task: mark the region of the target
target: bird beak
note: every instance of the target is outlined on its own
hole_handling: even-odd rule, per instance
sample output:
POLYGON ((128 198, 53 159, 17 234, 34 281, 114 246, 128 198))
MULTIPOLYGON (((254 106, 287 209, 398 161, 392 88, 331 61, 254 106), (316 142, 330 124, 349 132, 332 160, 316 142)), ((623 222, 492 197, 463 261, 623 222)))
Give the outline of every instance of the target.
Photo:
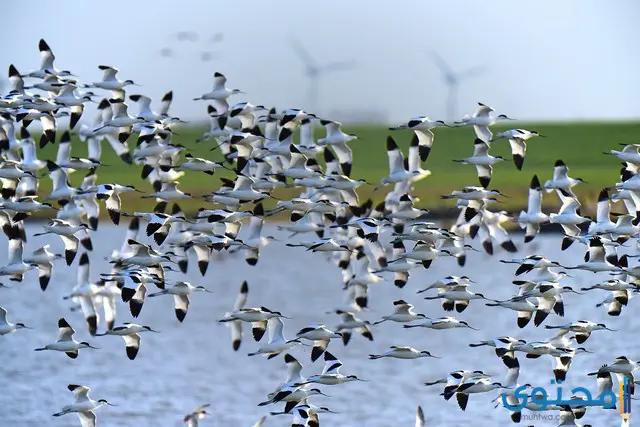
POLYGON ((205 292, 210 293, 214 293, 214 292, 207 289, 204 289, 205 292))
POLYGON ((110 406, 114 406, 112 407, 119 406, 114 404, 113 404, 107 401, 106 404, 110 406))
POLYGON ((292 318, 284 316, 285 315, 281 315, 280 317, 286 319, 291 320, 292 318))
POLYGON ((160 331, 156 330, 150 328, 149 331, 152 332, 156 333, 160 333, 160 331))
POLYGON ((469 325, 467 325, 467 327, 473 330, 477 331, 480 330, 469 325))
POLYGON ((319 394, 327 397, 331 397, 331 396, 324 393, 320 391, 319 394))
POLYGON ((88 347, 94 349, 100 349, 100 348, 92 346, 93 345, 88 344, 88 347))

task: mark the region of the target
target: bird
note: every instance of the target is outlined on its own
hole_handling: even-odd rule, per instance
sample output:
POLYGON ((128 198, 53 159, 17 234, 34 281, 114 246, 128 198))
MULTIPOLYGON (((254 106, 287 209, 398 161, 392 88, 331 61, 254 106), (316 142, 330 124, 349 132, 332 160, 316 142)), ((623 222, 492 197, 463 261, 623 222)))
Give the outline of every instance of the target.
POLYGON ((397 300, 393 302, 394 308, 394 314, 382 316, 382 320, 374 322, 374 325, 382 323, 386 321, 391 321, 401 323, 406 323, 417 320, 422 319, 429 319, 423 314, 414 312, 414 306, 408 303, 403 300, 397 300))
MULTIPOLYGON (((103 76, 93 81, 64 70, 49 45, 39 39, 40 68, 24 74, 8 61, 7 85, 0 99, 0 226, 5 238, 7 262, 0 270, 8 285, 0 284, 0 335, 8 335, 13 353, 28 349, 35 332, 22 332, 58 320, 58 338, 37 348, 10 379, 25 386, 45 411, 51 403, 33 381, 48 383, 64 375, 64 361, 40 361, 43 350, 62 352, 74 360, 82 353, 90 369, 107 371, 110 385, 128 381, 148 393, 150 366, 139 365, 141 339, 150 339, 145 355, 164 358, 163 347, 175 346, 177 333, 223 367, 238 389, 232 410, 226 394, 184 415, 186 425, 206 424, 215 414, 249 424, 259 418, 246 405, 277 405, 269 415, 286 415, 294 427, 319 425, 322 414, 335 412, 317 401, 330 398, 322 387, 361 382, 362 365, 369 359, 428 359, 434 378, 425 383, 466 411, 470 395, 489 393, 500 412, 483 411, 488 424, 515 422, 559 414, 556 424, 578 426, 587 411, 595 421, 615 415, 595 407, 578 393, 546 407, 537 401, 544 375, 551 374, 556 385, 569 380, 578 385, 594 376, 600 397, 612 398, 614 374, 626 397, 637 382, 634 378, 640 362, 614 351, 609 338, 632 346, 632 326, 640 275, 640 152, 633 140, 599 148, 602 173, 593 168, 595 127, 590 127, 582 146, 571 147, 570 126, 547 125, 543 131, 503 126, 513 119, 482 103, 456 123, 450 111, 446 122, 421 111, 390 127, 353 127, 339 120, 384 121, 371 105, 356 114, 322 111, 314 103, 273 105, 231 87, 219 69, 200 75, 214 80, 208 92, 195 99, 191 124, 172 114, 192 101, 180 81, 167 72, 161 98, 140 81, 127 80, 100 50, 74 49, 76 59, 103 76), (196 322, 184 322, 189 309, 230 328, 230 344, 198 337, 196 322), (83 353, 95 343, 80 340, 71 326, 82 318, 91 337, 121 336, 125 351, 83 353), (412 328, 434 329, 450 335, 442 345, 419 345, 398 335, 412 328), (154 306, 159 295, 172 295, 178 330, 165 332, 155 317, 169 314, 154 306), (465 350, 472 353, 487 350, 486 373, 472 366, 453 366, 465 350), (206 301, 189 306, 195 292, 214 292, 219 304, 206 301), (459 142, 471 136, 466 126, 473 126, 474 151, 468 158, 459 142), (597 179, 590 184, 570 175, 569 163, 597 179), (475 166, 475 178, 466 168, 446 170, 447 159, 475 166), (527 146, 534 173, 523 175, 527 146), (497 166, 509 150, 515 167, 497 166), (426 300, 440 300, 437 304, 413 301, 412 289, 426 300), (271 391, 252 403, 255 390, 271 391), (232 359, 243 347, 251 357, 232 359), (247 322, 256 345, 246 342, 247 322), (321 358, 325 365, 320 373, 312 364, 321 358), (207 129, 195 129, 201 118, 207 129), (625 317, 606 321, 600 316, 625 317), (567 146, 545 144, 558 140, 567 146)), ((228 77, 258 94, 265 85, 287 92, 258 59, 265 43, 245 53, 246 73, 228 77)), ((210 36, 181 29, 162 51, 183 59, 195 50, 203 60, 212 59, 209 44, 220 42, 220 33, 210 36)), ((362 384, 346 386, 343 410, 374 423, 375 405, 396 406, 386 395, 366 393, 362 384)), ((76 411, 83 427, 96 427, 95 409, 108 402, 90 400, 86 386, 70 385, 77 401, 56 413, 56 417, 76 411)), ((389 394, 418 385, 417 368, 399 376, 393 370, 379 369, 368 392, 384 385, 389 394)), ((319 66, 298 43, 291 41, 313 81, 324 71, 352 68, 350 61, 319 66)), ((190 358, 152 366, 157 381, 176 387, 164 374, 184 377, 190 358)), ((427 424, 437 402, 434 393, 423 393, 414 406, 417 427, 427 424)), ((456 73, 433 52, 451 93, 462 78, 480 74, 482 67, 456 73)), ((207 380, 203 374, 180 389, 181 399, 199 403, 207 380)), ((152 399, 170 401, 172 394, 156 386, 152 399)), ((149 423, 164 423, 161 412, 148 411, 149 423)), ((186 70, 182 80, 198 77, 196 70, 186 70)), ((131 414, 147 403, 132 400, 131 414)), ((15 367, 15 356, 4 363, 9 371, 15 367)), ((615 135, 619 125, 600 126, 615 135)), ((453 417, 467 423, 473 413, 453 417)), ((69 29, 79 20, 62 20, 69 29)), ((42 26, 30 25, 31 34, 42 26)))
POLYGON ((119 71, 117 68, 106 65, 99 65, 98 67, 103 73, 103 77, 101 81, 85 85, 85 87, 91 87, 110 90, 115 90, 122 89, 127 86, 136 85, 133 80, 118 80, 116 76, 119 71))
POLYGON ((568 175, 568 168, 564 161, 560 159, 557 159, 554 165, 553 180, 547 180, 544 185, 546 192, 550 192, 554 190, 563 190, 571 197, 575 198, 575 195, 572 190, 575 185, 586 182, 581 178, 570 178, 568 175))
POLYGON ((45 345, 44 347, 36 348, 35 351, 43 351, 47 350, 60 351, 64 352, 69 358, 76 359, 79 354, 79 350, 88 348, 97 349, 85 341, 79 342, 73 338, 75 331, 67 322, 64 318, 59 318, 58 323, 59 332, 55 343, 45 345))
POLYGON ((344 375, 339 372, 342 365, 342 362, 329 352, 325 351, 324 356, 325 365, 321 374, 309 376, 305 381, 299 384, 300 385, 310 384, 314 383, 326 385, 336 385, 356 381, 368 381, 359 378, 355 375, 344 375))
POLYGON ((320 146, 331 146, 337 156, 341 169, 345 176, 349 177, 351 174, 353 157, 351 149, 346 144, 351 141, 358 139, 357 135, 344 133, 341 128, 341 123, 333 121, 321 120, 320 124, 326 128, 326 137, 318 139, 316 143, 320 146))
POLYGON ((127 357, 131 360, 135 359, 138 353, 140 345, 140 333, 145 332, 152 332, 157 333, 159 332, 148 326, 143 326, 132 323, 125 322, 122 326, 117 326, 108 330, 101 334, 96 334, 96 336, 112 335, 121 336, 124 340, 127 357))
POLYGON ((493 135, 489 128, 492 125, 499 121, 508 120, 513 120, 513 119, 503 114, 494 117, 489 114, 495 110, 493 108, 482 103, 478 103, 478 106, 473 115, 464 117, 460 122, 455 122, 455 124, 464 126, 468 125, 472 125, 478 139, 489 145, 492 139, 493 135))
POLYGON ((541 209, 542 201, 542 193, 539 178, 534 174, 529 187, 529 193, 527 211, 521 211, 518 220, 521 227, 525 229, 525 243, 531 242, 538 233, 540 229, 540 225, 549 221, 549 216, 543 213, 541 209))
MULTIPOLYGON (((231 96, 242 93, 239 89, 228 89, 226 86, 227 78, 223 74, 219 72, 215 72, 213 75, 213 86, 211 91, 202 95, 194 100, 209 100, 224 101, 231 96)), ((221 111, 222 115, 226 111, 221 111)), ((220 104, 216 104, 216 108, 217 106, 220 104)))
MULTIPOLYGON (((234 351, 238 351, 241 345, 242 339, 244 334, 243 331, 243 322, 240 320, 233 320, 233 321, 226 323, 230 327, 231 333, 232 347, 234 351)), ((248 299, 248 295, 249 291, 248 283, 245 279, 241 285, 240 291, 237 296, 234 304, 233 311, 236 312, 244 308, 248 299)), ((225 315, 225 317, 229 316, 232 313, 228 312, 225 315)))
POLYGON ((503 156, 491 156, 488 152, 489 146, 486 142, 479 138, 477 138, 474 143, 474 151, 473 156, 460 160, 454 160, 454 162, 465 164, 471 164, 476 166, 477 171, 480 184, 482 187, 487 188, 490 183, 494 164, 504 160, 503 156))
POLYGON ((183 418, 183 422, 187 424, 188 427, 197 427, 199 420, 203 419, 209 414, 206 409, 212 405, 208 404, 204 404, 199 406, 188 414, 183 418))
POLYGON ((66 388, 74 394, 74 403, 64 406, 60 412, 53 414, 54 417, 62 416, 71 413, 76 413, 78 416, 83 427, 95 427, 97 424, 97 418, 94 410, 104 405, 113 406, 117 406, 104 399, 94 400, 89 397, 90 389, 86 386, 74 384, 69 384, 66 388))
POLYGON ((296 334, 296 339, 303 339, 313 341, 313 346, 311 354, 311 361, 314 362, 325 352, 331 339, 336 338, 342 338, 342 334, 329 330, 325 325, 319 324, 314 324, 300 329, 296 334))
POLYGON ((389 164, 389 175, 381 179, 380 183, 384 185, 389 184, 395 184, 407 181, 411 178, 420 174, 420 171, 410 171, 405 167, 403 155, 394 139, 390 135, 387 138, 387 153, 389 164))
POLYGON ((248 356, 253 356, 261 354, 267 355, 268 359, 274 358, 281 353, 289 350, 300 343, 300 339, 298 338, 290 340, 286 340, 283 335, 283 329, 284 325, 280 317, 272 317, 267 322, 267 328, 269 336, 269 340, 268 343, 262 346, 256 351, 248 354, 248 356))
POLYGON ((452 127, 441 120, 432 121, 427 116, 420 116, 409 119, 407 123, 397 126, 388 128, 391 130, 397 130, 410 129, 414 131, 415 140, 418 142, 419 157, 422 162, 426 161, 433 146, 434 140, 434 134, 432 129, 439 127, 452 127))
POLYGON ((436 296, 428 296, 423 299, 443 299, 443 309, 446 311, 451 311, 455 308, 457 312, 462 313, 469 305, 471 300, 478 299, 488 300, 483 294, 473 292, 468 289, 468 285, 464 284, 458 284, 448 289, 444 289, 436 296))
POLYGON ((177 281, 173 286, 154 293, 149 294, 148 297, 154 297, 162 295, 174 295, 175 315, 179 322, 183 322, 186 316, 190 302, 189 296, 195 292, 202 292, 213 293, 202 285, 195 286, 187 282, 181 281, 177 281))
POLYGON ((450 329, 455 328, 467 328, 477 330, 477 329, 471 326, 465 321, 456 319, 452 317, 448 316, 435 319, 430 319, 418 324, 406 324, 402 326, 405 328, 410 328, 421 327, 433 329, 438 330, 450 329))
POLYGON ((223 319, 219 320, 220 323, 238 321, 248 322, 252 324, 252 333, 255 341, 260 341, 264 334, 267 328, 267 322, 272 318, 288 318, 277 311, 273 311, 263 306, 258 308, 246 308, 244 307, 227 314, 223 319))
POLYGON ((479 379, 479 380, 462 383, 455 390, 455 394, 459 407, 464 411, 467 406, 470 393, 471 394, 484 393, 499 389, 507 388, 499 382, 493 382, 489 379, 479 379))
POLYGON ((39 69, 28 73, 21 77, 28 77, 44 79, 48 75, 54 75, 61 77, 69 76, 73 77, 73 74, 67 70, 59 70, 54 67, 54 62, 56 58, 48 44, 44 39, 40 39, 38 44, 41 60, 41 64, 39 69))
POLYGON ((78 225, 73 225, 71 222, 59 219, 52 219, 43 227, 46 231, 42 233, 37 233, 33 236, 40 236, 48 234, 55 234, 59 235, 63 242, 65 247, 65 259, 68 266, 72 264, 77 253, 80 242, 86 249, 91 250, 92 246, 90 235, 80 240, 75 234, 90 227, 86 224, 82 223, 78 225))
POLYGON ((379 355, 373 354, 369 354, 369 359, 374 360, 387 357, 389 358, 406 359, 413 359, 425 357, 438 358, 438 357, 433 355, 429 352, 425 350, 419 351, 414 348, 406 346, 391 346, 389 351, 379 355))
POLYGON ((17 322, 15 324, 8 322, 7 317, 7 311, 4 307, 0 307, 0 335, 4 336, 5 335, 13 333, 20 329, 33 329, 23 324, 25 323, 17 322))

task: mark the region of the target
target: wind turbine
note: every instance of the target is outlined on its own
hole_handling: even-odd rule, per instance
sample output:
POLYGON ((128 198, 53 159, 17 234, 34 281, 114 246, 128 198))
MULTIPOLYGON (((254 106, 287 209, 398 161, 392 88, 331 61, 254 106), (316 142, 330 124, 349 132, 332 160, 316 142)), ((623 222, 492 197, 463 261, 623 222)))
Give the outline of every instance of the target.
POLYGON ((305 68, 304 73, 308 79, 307 106, 311 112, 317 112, 317 104, 319 84, 320 79, 324 76, 335 71, 353 69, 356 65, 354 61, 346 61, 334 62, 321 65, 316 61, 302 45, 298 40, 292 38, 291 45, 295 53, 304 64, 305 68))
POLYGON ((479 66, 467 69, 463 71, 459 72, 454 71, 452 68, 441 56, 432 51, 431 55, 433 60, 441 73, 445 83, 448 87, 448 94, 446 102, 447 116, 447 120, 457 120, 458 102, 458 89, 462 81, 482 75, 486 70, 486 68, 479 66))

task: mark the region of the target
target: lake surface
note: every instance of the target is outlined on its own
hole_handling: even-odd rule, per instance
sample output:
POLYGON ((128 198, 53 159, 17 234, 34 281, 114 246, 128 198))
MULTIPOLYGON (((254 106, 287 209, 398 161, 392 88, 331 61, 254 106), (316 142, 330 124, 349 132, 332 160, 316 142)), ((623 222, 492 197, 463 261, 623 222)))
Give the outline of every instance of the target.
MULTIPOLYGON (((127 359, 121 337, 90 337, 80 313, 69 311, 69 302, 62 299, 75 284, 78 256, 71 267, 57 261, 49 288, 43 294, 32 271, 22 284, 8 283, 14 289, 0 289, 0 304, 8 310, 11 322, 23 322, 34 328, 0 338, 0 374, 5 388, 0 395, 0 426, 61 426, 80 425, 74 413, 56 419, 51 415, 73 400, 65 385, 75 383, 91 386, 93 399, 105 398, 119 406, 98 408, 99 425, 127 427, 180 426, 183 415, 203 403, 211 403, 211 417, 202 421, 200 425, 249 426, 270 411, 280 410, 280 406, 256 406, 287 376, 282 356, 270 360, 246 355, 260 347, 247 333, 238 353, 231 349, 229 329, 216 321, 232 308, 242 280, 250 282, 249 307, 263 305, 293 318, 285 321, 285 337, 292 337, 298 329, 312 323, 326 323, 330 328, 339 323, 338 315, 325 313, 341 305, 343 298, 341 273, 320 254, 307 253, 303 248, 287 248, 276 240, 263 250, 257 267, 249 267, 242 256, 231 255, 211 262, 206 276, 202 279, 193 260, 187 278, 191 283, 206 285, 214 294, 199 293, 192 296, 190 309, 183 324, 176 320, 171 296, 148 299, 137 322, 161 330, 161 334, 143 333, 140 351, 134 362, 127 359), (81 351, 76 361, 59 352, 36 352, 32 350, 55 340, 59 318, 64 316, 77 331, 76 339, 94 344, 101 349, 81 351)), ((490 348, 469 348, 468 343, 508 334, 530 341, 548 338, 551 331, 529 325, 522 331, 515 326, 515 312, 474 301, 464 314, 456 315, 481 331, 455 330, 403 329, 401 324, 389 322, 374 327, 372 343, 355 334, 347 347, 335 340, 328 349, 344 362, 342 374, 355 374, 370 381, 322 387, 333 398, 315 397, 310 401, 319 406, 327 406, 341 414, 321 414, 321 424, 335 426, 368 426, 413 425, 416 407, 422 404, 428 426, 492 427, 512 424, 504 408, 493 409, 493 393, 471 396, 466 412, 460 411, 454 399, 446 403, 439 395, 441 387, 423 387, 422 382, 445 377, 450 370, 478 369, 497 374, 500 381, 506 370, 490 348), (367 354, 384 352, 390 345, 409 345, 441 357, 437 359, 398 360, 394 359, 368 360, 367 354)), ((469 253, 466 267, 459 268, 453 259, 437 259, 429 270, 415 269, 405 289, 397 289, 390 281, 373 285, 369 293, 370 310, 358 316, 373 321, 392 312, 392 301, 401 298, 416 305, 417 310, 435 318, 445 314, 438 301, 425 301, 416 291, 444 276, 465 274, 479 282, 474 289, 491 298, 503 299, 518 290, 512 283, 515 266, 498 262, 513 255, 497 250, 493 258, 483 253, 469 253)), ((584 386, 596 393, 595 380, 585 374, 621 355, 640 359, 635 298, 617 319, 594 307, 606 294, 601 290, 585 295, 566 296, 566 318, 550 315, 545 324, 585 319, 602 322, 621 332, 596 331, 584 346, 595 353, 577 355, 568 374, 568 384, 584 386)), ((562 253, 558 235, 544 234, 525 247, 518 235, 519 257, 536 252, 571 266, 581 261, 584 249, 579 243, 562 253)), ((92 235, 95 249, 90 255, 92 280, 111 268, 104 258, 116 247, 120 247, 126 230, 101 223, 100 230, 92 235)), ((552 359, 547 356, 532 361, 520 355, 521 382, 547 386, 552 376, 552 359)), ((592 410, 580 422, 601 426, 619 425, 617 411, 592 410)), ((291 353, 304 364, 303 376, 320 373, 324 361, 310 362, 310 347, 296 347, 291 353)), ((27 228, 29 237, 25 254, 48 242, 60 252, 63 246, 58 238, 31 236, 41 228, 34 223, 27 228)), ((577 289, 607 279, 606 274, 578 273, 565 281, 577 289)), ((289 425, 290 416, 268 417, 265 426, 289 425)), ((118 324, 132 320, 126 306, 119 305, 118 324)), ((557 425, 557 421, 523 421, 522 425, 557 425)), ((0 245, 0 263, 7 259, 6 245, 0 245)), ((273 226, 264 233, 282 236, 273 226)), ((184 279, 183 275, 172 273, 170 279, 184 279)))

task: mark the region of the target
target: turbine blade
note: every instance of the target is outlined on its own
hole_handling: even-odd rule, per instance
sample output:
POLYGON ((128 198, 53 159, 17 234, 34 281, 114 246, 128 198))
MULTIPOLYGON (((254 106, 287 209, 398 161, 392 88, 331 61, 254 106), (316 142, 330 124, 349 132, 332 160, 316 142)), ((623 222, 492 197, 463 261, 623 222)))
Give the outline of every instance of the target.
POLYGON ((319 66, 317 62, 302 45, 297 39, 291 37, 290 43, 292 48, 301 61, 305 63, 308 67, 313 68, 318 68, 319 66))

